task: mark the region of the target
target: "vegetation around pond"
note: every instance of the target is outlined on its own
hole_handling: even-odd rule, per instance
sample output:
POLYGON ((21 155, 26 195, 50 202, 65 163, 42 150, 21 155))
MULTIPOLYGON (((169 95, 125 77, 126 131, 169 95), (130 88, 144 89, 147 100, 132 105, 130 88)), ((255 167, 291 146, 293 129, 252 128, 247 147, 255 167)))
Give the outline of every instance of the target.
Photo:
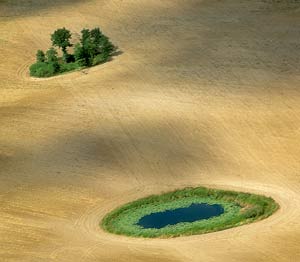
POLYGON ((81 37, 78 43, 74 45, 71 42, 72 34, 67 28, 62 28, 57 30, 51 35, 52 47, 45 52, 41 50, 38 50, 36 56, 36 62, 30 66, 30 75, 36 77, 48 77, 60 74, 82 68, 94 66, 105 62, 109 60, 116 48, 110 41, 109 38, 102 33, 98 27, 91 30, 87 29, 83 29, 81 32, 81 37), (61 49, 62 56, 58 57, 58 53, 55 48, 61 49), (73 54, 69 53, 68 49, 73 47, 73 54))
POLYGON ((102 228, 111 233, 120 234, 129 236, 155 238, 156 237, 176 237, 186 235, 200 234, 227 229, 249 223, 266 218, 273 214, 279 207, 279 206, 272 198, 254 194, 224 190, 212 189, 201 187, 195 188, 187 188, 159 195, 154 195, 146 197, 124 205, 112 211, 104 217, 101 223, 102 228), (160 229, 150 228, 145 229, 137 224, 141 218, 152 213, 184 207, 187 207, 193 203, 198 203, 219 204, 225 209, 222 215, 208 219, 199 220, 194 222, 186 222, 173 225, 169 225, 160 229))

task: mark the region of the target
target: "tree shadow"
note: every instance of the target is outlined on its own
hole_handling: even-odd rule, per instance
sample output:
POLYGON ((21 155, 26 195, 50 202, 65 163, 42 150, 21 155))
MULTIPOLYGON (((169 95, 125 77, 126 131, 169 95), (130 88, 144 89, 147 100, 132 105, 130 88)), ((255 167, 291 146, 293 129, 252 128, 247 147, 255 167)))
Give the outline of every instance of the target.
POLYGON ((122 55, 124 52, 121 50, 117 48, 118 49, 114 51, 114 52, 110 55, 114 57, 117 56, 122 55))

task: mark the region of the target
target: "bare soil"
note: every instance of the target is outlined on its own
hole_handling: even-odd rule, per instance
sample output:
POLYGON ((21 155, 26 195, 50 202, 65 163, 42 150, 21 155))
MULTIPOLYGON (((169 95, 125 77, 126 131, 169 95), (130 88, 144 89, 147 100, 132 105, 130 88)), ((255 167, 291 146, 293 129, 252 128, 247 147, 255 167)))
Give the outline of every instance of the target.
POLYGON ((299 1, 197 0, 75 0, 16 0, 0 1, 0 253, 0 260, 12 262, 137 261, 244 261, 280 261, 292 262, 300 261, 300 134, 300 5, 299 1), (141 197, 188 186, 200 185, 263 194, 273 197, 282 208, 268 219, 245 226, 209 234, 173 239, 137 239, 114 235, 101 230, 98 224, 105 214, 118 206, 141 197), (27 67, 34 61, 36 49, 46 49, 49 45, 49 36, 55 29, 64 26, 78 33, 83 27, 100 26, 123 53, 104 65, 45 80, 30 79, 27 67))

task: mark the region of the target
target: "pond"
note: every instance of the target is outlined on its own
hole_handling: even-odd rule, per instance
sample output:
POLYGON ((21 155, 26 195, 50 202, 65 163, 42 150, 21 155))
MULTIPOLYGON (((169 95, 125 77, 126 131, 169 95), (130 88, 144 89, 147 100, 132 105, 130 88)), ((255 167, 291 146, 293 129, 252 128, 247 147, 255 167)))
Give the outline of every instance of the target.
POLYGON ((146 229, 149 228, 154 228, 159 229, 164 227, 168 225, 174 225, 183 222, 193 222, 198 220, 207 219, 213 217, 218 216, 224 213, 224 209, 221 205, 217 204, 198 203, 194 203, 189 206, 183 208, 179 208, 172 210, 167 210, 160 212, 150 214, 143 217, 136 223, 146 229))

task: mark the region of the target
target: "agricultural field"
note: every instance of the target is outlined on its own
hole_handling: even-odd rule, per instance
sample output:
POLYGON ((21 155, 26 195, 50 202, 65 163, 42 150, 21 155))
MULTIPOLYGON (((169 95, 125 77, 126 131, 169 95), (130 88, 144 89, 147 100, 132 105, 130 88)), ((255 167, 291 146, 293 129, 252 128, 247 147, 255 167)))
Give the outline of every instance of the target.
POLYGON ((6 0, 0 0, 0 257, 0 262, 81 262, 142 261, 183 262, 187 261, 230 262, 295 262, 300 261, 300 19, 300 2, 296 0, 223 0, 6 0), (212 233, 172 238, 137 238, 109 233, 99 226, 102 219, 110 212, 127 203, 182 188, 199 186, 262 195, 273 198, 280 207, 274 214, 261 221, 212 233), (40 79, 29 77, 29 66, 35 62, 36 50, 45 50, 51 45, 49 35, 62 26, 73 31, 73 40, 78 40, 81 28, 100 28, 118 48, 119 53, 106 63, 61 75, 40 79))

